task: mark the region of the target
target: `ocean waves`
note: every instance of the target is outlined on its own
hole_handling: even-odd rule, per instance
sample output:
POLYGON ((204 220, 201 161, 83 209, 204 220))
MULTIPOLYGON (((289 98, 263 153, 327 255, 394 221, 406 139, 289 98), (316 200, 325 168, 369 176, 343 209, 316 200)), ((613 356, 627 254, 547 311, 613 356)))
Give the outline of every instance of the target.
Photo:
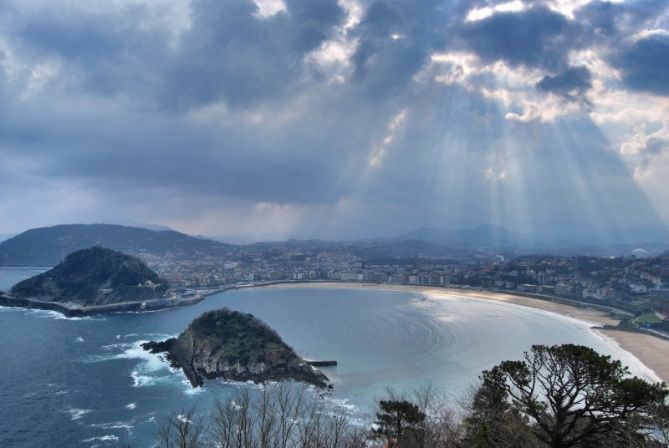
POLYGON ((67 408, 66 407, 65 411, 70 417, 72 421, 75 421, 80 420, 86 415, 92 412, 93 411, 89 409, 67 408))
MULTIPOLYGON (((162 355, 150 353, 142 348, 142 344, 149 341, 143 337, 150 336, 156 339, 163 340, 171 337, 170 335, 153 333, 149 334, 137 334, 125 335, 129 337, 141 337, 141 339, 130 342, 119 342, 102 345, 101 349, 103 353, 84 357, 81 361, 85 363, 97 363, 124 360, 129 361, 136 361, 129 373, 134 388, 147 387, 162 385, 176 385, 180 387, 184 387, 186 392, 192 393, 190 385, 181 370, 172 368, 162 355)), ((130 403, 126 408, 134 410, 134 403, 130 403)))

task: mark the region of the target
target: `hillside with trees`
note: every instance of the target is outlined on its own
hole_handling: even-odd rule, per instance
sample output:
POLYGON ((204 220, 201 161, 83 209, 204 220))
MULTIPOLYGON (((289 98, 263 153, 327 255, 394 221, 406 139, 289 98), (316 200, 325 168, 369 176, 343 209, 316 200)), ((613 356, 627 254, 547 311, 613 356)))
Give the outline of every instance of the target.
POLYGON ((321 387, 327 387, 328 378, 297 355, 293 349, 283 341, 276 331, 252 315, 225 308, 206 312, 191 322, 187 329, 176 338, 172 338, 165 341, 144 343, 143 348, 154 353, 165 353, 173 367, 182 369, 193 387, 203 386, 204 379, 221 378, 225 380, 262 382, 285 380, 294 380, 321 387))
POLYGON ((16 284, 11 290, 12 297, 32 299, 48 302, 66 302, 84 306, 113 304, 120 302, 148 300, 161 297, 167 289, 166 282, 139 259, 113 250, 100 247, 92 247, 69 254, 64 260, 52 269, 16 284))
POLYGON ((169 418, 162 426, 159 446, 190 448, 210 447, 233 448, 313 447, 342 448, 382 447, 395 448, 656 448, 669 446, 669 409, 666 402, 669 391, 664 383, 653 384, 629 374, 629 370, 619 362, 583 346, 567 344, 552 346, 533 346, 522 360, 505 361, 482 373, 478 387, 463 408, 456 407, 431 388, 418 389, 408 396, 391 395, 379 401, 374 424, 368 427, 351 422, 344 411, 328 408, 323 400, 306 397, 304 390, 280 385, 275 388, 264 388, 254 395, 247 388, 219 403, 208 413, 191 408, 169 418))
POLYGON ((32 229, 22 233, 0 243, 0 266, 54 266, 64 259, 70 253, 97 245, 105 247, 136 256, 151 257, 163 257, 192 258, 198 255, 221 256, 228 252, 231 246, 212 240, 194 237, 171 230, 151 230, 143 228, 104 224, 72 224, 32 229))

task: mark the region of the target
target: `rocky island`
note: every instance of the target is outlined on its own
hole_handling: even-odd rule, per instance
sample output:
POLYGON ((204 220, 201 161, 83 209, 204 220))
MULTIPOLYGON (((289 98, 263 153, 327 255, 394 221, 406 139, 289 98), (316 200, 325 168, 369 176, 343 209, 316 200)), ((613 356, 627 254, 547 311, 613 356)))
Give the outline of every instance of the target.
POLYGON ((328 378, 295 353, 272 328, 252 315, 225 309, 206 312, 191 323, 186 330, 177 337, 161 342, 150 342, 143 345, 145 349, 153 353, 166 353, 167 360, 176 368, 182 368, 194 388, 202 386, 204 379, 222 378, 226 380, 264 382, 290 379, 322 387, 328 387, 328 378))
POLYGON ((148 302, 160 300, 168 289, 166 282, 139 259, 113 250, 100 247, 93 247, 71 253, 60 263, 50 270, 16 284, 7 295, 0 295, 0 305, 49 309, 60 311, 67 315, 89 314, 96 312, 128 310, 139 308, 148 302))

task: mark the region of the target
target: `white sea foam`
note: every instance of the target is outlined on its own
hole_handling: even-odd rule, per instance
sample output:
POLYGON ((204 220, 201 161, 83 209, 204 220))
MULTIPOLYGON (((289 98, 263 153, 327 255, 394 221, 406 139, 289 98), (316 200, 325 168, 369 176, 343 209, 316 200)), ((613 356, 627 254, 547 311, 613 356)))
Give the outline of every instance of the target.
POLYGON ((183 423, 189 423, 192 421, 186 417, 186 416, 182 414, 178 414, 176 418, 183 423))
POLYGON ((60 312, 53 310, 30 309, 26 309, 27 312, 36 316, 40 318, 51 318, 57 320, 80 321, 89 321, 94 320, 101 321, 106 319, 98 316, 69 317, 60 312))
POLYGON ((130 434, 135 427, 129 422, 109 422, 107 423, 101 423, 89 424, 90 427, 103 429, 110 430, 118 430, 120 429, 125 430, 130 434))
POLYGON ((50 310, 33 309, 29 309, 26 311, 30 314, 35 315, 35 317, 44 318, 65 319, 66 317, 61 313, 56 311, 50 310))
POLYGON ((100 348, 107 351, 112 350, 123 349, 127 348, 131 346, 131 344, 127 343, 117 343, 113 344, 104 345, 100 348))
POLYGON ((198 395, 205 392, 205 389, 202 387, 198 387, 196 388, 192 387, 192 386, 188 380, 182 382, 186 387, 183 393, 189 396, 198 395))
POLYGON ((118 351, 115 353, 100 355, 96 355, 86 358, 88 362, 97 362, 124 359, 138 359, 144 362, 153 371, 162 369, 164 366, 160 358, 157 354, 153 354, 143 349, 141 345, 149 341, 144 340, 141 340, 130 343, 122 343, 108 344, 101 346, 102 350, 109 352, 118 351))
POLYGON ((138 359, 142 361, 141 366, 141 370, 144 372, 155 372, 165 370, 166 366, 165 364, 159 355, 151 353, 143 349, 141 345, 148 341, 137 341, 131 345, 131 346, 118 356, 119 359, 138 359))
POLYGON ((0 312, 19 311, 23 310, 22 308, 12 307, 0 306, 0 312))
POLYGON ((80 336, 79 336, 76 338, 77 342, 84 342, 84 338, 80 336))
POLYGON ((106 442, 104 443, 111 442, 118 442, 119 438, 119 437, 114 435, 108 434, 110 435, 106 435, 94 437, 83 440, 82 439, 82 443, 101 442, 106 442))
POLYGON ((137 406, 136 403, 130 403, 126 405, 125 408, 129 410, 133 410, 136 409, 137 406))
POLYGON ((72 421, 76 421, 81 419, 86 415, 93 411, 87 409, 69 408, 68 408, 64 411, 70 415, 72 421))
POLYGON ((61 316, 55 318, 59 320, 78 321, 101 321, 106 320, 103 318, 98 316, 94 317, 90 316, 76 317, 69 317, 59 313, 60 315, 61 316))
POLYGON ((133 387, 139 387, 154 386, 158 384, 163 382, 170 381, 170 377, 168 376, 145 375, 140 373, 138 370, 133 370, 131 373, 131 377, 133 380, 133 387))
POLYGON ((175 370, 169 368, 169 364, 165 362, 160 355, 151 353, 143 349, 141 345, 148 341, 137 341, 127 346, 121 353, 112 355, 113 359, 136 359, 140 361, 137 365, 131 372, 131 377, 133 380, 133 387, 140 387, 153 386, 161 383, 172 382, 176 379, 174 375, 175 370))
MULTIPOLYGON (((179 383, 185 385, 184 392, 188 395, 195 395, 203 392, 203 388, 193 388, 182 370, 171 367, 169 363, 164 357, 164 355, 151 353, 143 349, 141 345, 149 341, 143 340, 139 340, 132 343, 111 344, 102 346, 103 350, 110 351, 121 348, 121 352, 108 355, 100 355, 87 358, 89 362, 96 362, 123 359, 136 359, 140 361, 136 367, 131 371, 130 375, 133 381, 133 387, 146 387, 169 383, 179 383)), ((174 336, 158 333, 150 333, 158 340, 164 340, 174 336)))
MULTIPOLYGON (((108 344, 101 346, 102 350, 106 352, 106 354, 88 356, 82 359, 82 362, 91 363, 105 362, 117 360, 138 360, 137 365, 132 369, 130 374, 133 387, 145 387, 168 383, 178 383, 185 380, 185 376, 180 369, 172 369, 160 354, 153 354, 143 349, 141 345, 149 341, 143 340, 139 340, 131 343, 120 343, 108 344)), ((155 339, 166 339, 170 337, 169 335, 161 334, 161 338, 155 339)))

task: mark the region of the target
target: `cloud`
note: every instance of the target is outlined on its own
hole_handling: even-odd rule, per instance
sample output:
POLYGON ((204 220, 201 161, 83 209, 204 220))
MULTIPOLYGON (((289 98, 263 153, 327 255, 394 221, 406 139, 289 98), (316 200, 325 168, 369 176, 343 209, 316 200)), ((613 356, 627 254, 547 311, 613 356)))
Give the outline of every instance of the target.
POLYGON ((519 12, 499 12, 484 19, 464 23, 459 31, 464 46, 473 51, 485 61, 504 61, 513 66, 539 67, 549 69, 559 69, 565 65, 568 52, 579 45, 579 37, 582 33, 579 27, 561 14, 544 7, 535 7, 519 12))
POLYGON ((465 19, 466 22, 471 22, 481 20, 490 17, 496 13, 503 12, 516 12, 525 10, 526 8, 525 4, 519 0, 515 0, 510 2, 500 3, 490 6, 486 6, 469 10, 465 19))
POLYGON ((415 74, 420 70, 429 59, 430 53, 444 43, 449 9, 449 4, 431 0, 417 2, 402 0, 400 1, 375 1, 371 3, 360 22, 351 33, 357 40, 357 48, 352 57, 354 68, 353 80, 365 95, 382 100, 390 95, 400 95, 411 83, 415 74))
POLYGON ((643 151, 646 155, 647 159, 646 163, 650 163, 650 160, 669 151, 669 139, 657 138, 650 138, 647 142, 645 147, 643 151))
POLYGON ((571 67, 553 76, 545 75, 536 85, 539 90, 555 94, 569 100, 577 100, 582 99, 586 91, 592 87, 591 72, 585 67, 571 67))
POLYGON ((335 28, 345 17, 344 12, 335 0, 312 2, 301 0, 286 1, 286 10, 260 20, 255 17, 257 10, 256 5, 248 1, 230 0, 223 2, 207 0, 195 0, 192 7, 192 27, 183 35, 173 61, 168 67, 168 74, 161 93, 162 102, 168 107, 179 109, 196 107, 221 100, 231 107, 243 107, 269 100, 278 100, 294 93, 310 77, 303 58, 333 35, 335 28))
POLYGON ((644 163, 642 156, 612 151, 633 136, 632 126, 647 121, 640 154, 655 154, 658 143, 651 141, 667 111, 657 87, 642 96, 628 84, 636 71, 662 70, 663 62, 641 57, 637 44, 662 37, 647 30, 662 29, 660 4, 653 11, 595 1, 579 9, 582 2, 406 0, 271 0, 59 1, 17 0, 1 2, 0 27, 0 202, 1 232, 64 221, 118 218, 164 223, 199 233, 239 233, 247 229, 265 233, 274 226, 284 234, 343 237, 391 234, 422 226, 453 227, 489 222, 513 227, 529 222, 546 232, 613 219, 614 211, 604 199, 608 190, 638 214, 624 219, 655 219, 629 172, 644 163), (526 212, 529 204, 542 210, 541 222, 526 212), (579 215, 586 206, 598 211, 588 218, 579 215), (624 35, 619 49, 610 45, 624 35), (636 67, 623 61, 647 61, 636 67), (619 154, 628 166, 615 163, 619 154))
POLYGON ((588 2, 576 11, 576 16, 584 25, 592 31, 592 36, 607 39, 623 39, 654 22, 662 21, 668 5, 665 0, 648 0, 628 2, 619 2, 594 0, 588 2))
POLYGON ((613 58, 613 64, 622 72, 623 81, 629 89, 661 95, 669 95, 669 35, 652 35, 637 41, 625 48, 613 58))
POLYGON ((664 156, 669 155, 669 121, 665 121, 662 126, 657 129, 649 130, 649 126, 645 123, 639 124, 634 127, 632 132, 620 146, 620 152, 626 157, 635 159, 637 163, 637 167, 634 174, 638 177, 643 177, 648 175, 652 170, 654 162, 664 156))
POLYGON ((312 2, 301 0, 286 1, 284 10, 270 16, 259 17, 259 7, 250 0, 191 0, 187 25, 181 28, 176 38, 160 17, 166 13, 143 2, 122 3, 115 10, 98 12, 70 6, 55 15, 48 5, 41 4, 26 14, 19 6, 13 10, 14 23, 8 25, 11 42, 30 59, 57 59, 66 66, 68 89, 76 89, 81 86, 91 93, 109 95, 123 95, 152 107, 170 110, 186 110, 222 101, 231 107, 242 107, 288 94, 300 85, 307 75, 303 57, 321 45, 345 17, 344 12, 335 0, 312 2))

